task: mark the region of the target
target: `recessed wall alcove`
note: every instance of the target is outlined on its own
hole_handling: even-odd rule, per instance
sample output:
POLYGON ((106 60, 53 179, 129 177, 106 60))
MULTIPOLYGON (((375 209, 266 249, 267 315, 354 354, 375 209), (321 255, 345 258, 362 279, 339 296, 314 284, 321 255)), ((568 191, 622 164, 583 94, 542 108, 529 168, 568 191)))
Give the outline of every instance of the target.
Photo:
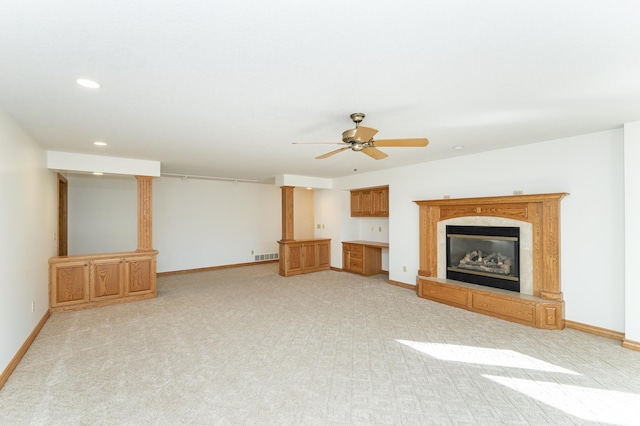
POLYGON ((564 329, 564 305, 560 280, 560 201, 567 193, 540 194, 456 199, 447 199, 415 201, 420 209, 420 266, 417 279, 417 290, 420 297, 507 320, 545 329, 564 329), (443 274, 442 232, 444 223, 474 223, 482 221, 520 223, 529 240, 523 248, 530 254, 525 261, 526 269, 526 284, 520 293, 445 279, 443 274))

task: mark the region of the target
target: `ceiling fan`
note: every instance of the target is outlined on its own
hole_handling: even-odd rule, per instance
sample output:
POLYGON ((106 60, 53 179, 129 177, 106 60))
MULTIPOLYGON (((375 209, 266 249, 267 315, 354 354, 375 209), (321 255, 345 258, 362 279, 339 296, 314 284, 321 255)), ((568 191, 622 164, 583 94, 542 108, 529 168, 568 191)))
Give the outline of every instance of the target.
MULTIPOLYGON (((374 140, 373 137, 379 130, 359 125, 365 117, 365 113, 354 113, 349 115, 356 126, 354 129, 346 130, 342 135, 342 142, 334 143, 340 145, 346 145, 338 149, 316 157, 316 159, 324 159, 343 151, 349 149, 362 152, 374 159, 379 160, 388 157, 387 154, 377 149, 377 147, 423 147, 427 146, 429 142, 427 138, 399 139, 394 139, 374 140)), ((302 143, 294 142, 294 144, 304 144, 302 143)), ((327 144, 322 142, 318 142, 318 144, 327 144)), ((317 144, 313 142, 308 144, 317 144)))

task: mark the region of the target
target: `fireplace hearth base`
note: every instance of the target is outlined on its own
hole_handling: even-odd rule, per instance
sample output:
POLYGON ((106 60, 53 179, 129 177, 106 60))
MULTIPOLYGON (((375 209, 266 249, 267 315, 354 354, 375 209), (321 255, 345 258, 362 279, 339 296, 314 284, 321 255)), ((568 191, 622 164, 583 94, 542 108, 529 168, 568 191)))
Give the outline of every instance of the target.
POLYGON ((418 296, 430 300, 506 320, 542 329, 550 329, 559 330, 564 328, 564 302, 539 298, 510 291, 445 279, 417 276, 417 288, 418 296))

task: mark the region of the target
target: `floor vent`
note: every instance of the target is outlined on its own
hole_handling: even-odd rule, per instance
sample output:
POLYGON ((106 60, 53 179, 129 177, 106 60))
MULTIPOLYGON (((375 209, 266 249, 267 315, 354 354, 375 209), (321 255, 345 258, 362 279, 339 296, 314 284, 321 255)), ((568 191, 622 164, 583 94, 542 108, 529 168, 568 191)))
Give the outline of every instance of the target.
POLYGON ((278 253, 273 253, 271 254, 255 255, 255 261, 265 261, 272 260, 280 258, 279 257, 278 253))

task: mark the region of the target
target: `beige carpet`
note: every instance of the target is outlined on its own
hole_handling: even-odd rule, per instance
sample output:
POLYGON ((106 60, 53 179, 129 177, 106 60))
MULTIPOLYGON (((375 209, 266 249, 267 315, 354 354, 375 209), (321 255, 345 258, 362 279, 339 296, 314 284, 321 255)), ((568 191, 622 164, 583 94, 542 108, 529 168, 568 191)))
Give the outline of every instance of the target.
POLYGON ((37 425, 252 424, 298 425, 387 424, 391 425, 450 424, 640 424, 640 353, 621 348, 621 343, 572 330, 542 331, 460 310, 417 298, 414 292, 387 284, 385 275, 367 278, 332 271, 287 278, 277 276, 277 263, 159 278, 157 300, 53 315, 0 393, 0 425, 37 425))

